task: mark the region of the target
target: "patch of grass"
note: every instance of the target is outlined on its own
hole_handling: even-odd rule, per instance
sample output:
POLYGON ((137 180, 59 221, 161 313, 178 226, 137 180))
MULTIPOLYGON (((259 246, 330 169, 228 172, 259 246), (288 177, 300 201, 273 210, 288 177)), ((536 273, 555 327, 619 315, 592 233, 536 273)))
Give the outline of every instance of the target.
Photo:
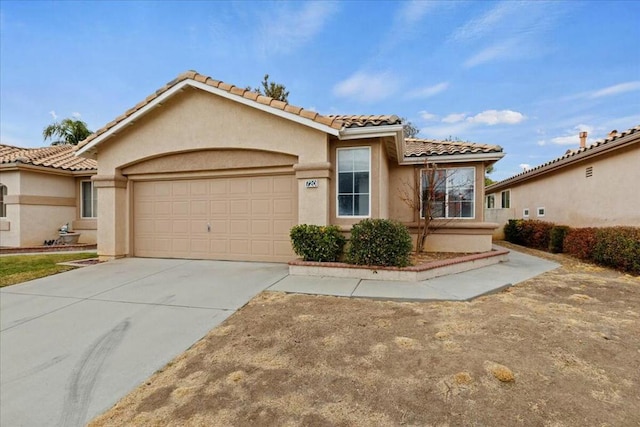
POLYGON ((93 251, 92 253, 50 253, 34 255, 24 255, 6 256, 0 257, 0 287, 8 286, 74 269, 74 267, 57 265, 57 263, 90 258, 94 258, 98 255, 93 251))

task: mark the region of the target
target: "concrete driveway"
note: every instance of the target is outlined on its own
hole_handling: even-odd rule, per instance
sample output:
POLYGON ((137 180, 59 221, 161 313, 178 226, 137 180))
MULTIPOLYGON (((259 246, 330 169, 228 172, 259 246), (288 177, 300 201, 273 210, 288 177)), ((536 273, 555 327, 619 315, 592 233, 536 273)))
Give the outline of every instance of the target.
POLYGON ((114 404, 120 398, 194 343, 257 294, 288 275, 288 265, 278 264, 128 258, 80 269, 0 289, 0 426, 82 425, 114 404))

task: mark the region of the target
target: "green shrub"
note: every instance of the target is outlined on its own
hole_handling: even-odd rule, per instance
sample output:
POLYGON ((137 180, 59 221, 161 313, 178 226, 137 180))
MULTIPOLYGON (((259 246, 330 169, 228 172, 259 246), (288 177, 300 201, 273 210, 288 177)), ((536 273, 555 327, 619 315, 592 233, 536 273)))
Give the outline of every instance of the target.
POLYGON ((594 261, 599 264, 635 274, 640 274, 640 228, 632 227, 609 227, 596 230, 596 237, 592 255, 594 261))
POLYGON ((592 260, 592 254, 596 239, 596 228, 571 228, 566 235, 563 242, 563 252, 583 260, 592 260))
POLYGON ((290 236, 295 253, 300 256, 306 261, 329 262, 337 261, 341 256, 347 239, 342 235, 339 228, 335 226, 322 226, 301 224, 293 227, 290 231, 290 236))
POLYGON ((566 235, 570 228, 566 226, 555 226, 550 230, 550 235, 549 250, 553 253, 563 253, 563 245, 564 239, 566 235))
POLYGON ((412 241, 407 227, 395 221, 384 219, 366 219, 354 225, 351 231, 351 237, 347 257, 348 262, 359 265, 384 266, 391 266, 404 267, 410 264, 410 257, 412 250, 412 241))
POLYGON ((520 244, 522 243, 519 237, 519 223, 523 222, 523 220, 514 219, 510 219, 504 227, 505 240, 512 243, 516 244, 520 244))

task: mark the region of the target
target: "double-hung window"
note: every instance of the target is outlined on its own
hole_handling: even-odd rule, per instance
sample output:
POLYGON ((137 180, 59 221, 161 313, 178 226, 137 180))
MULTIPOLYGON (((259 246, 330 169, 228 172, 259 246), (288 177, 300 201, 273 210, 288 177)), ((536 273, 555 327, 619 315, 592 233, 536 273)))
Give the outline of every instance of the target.
POLYGON ((506 190, 501 192, 501 208, 510 208, 510 190, 506 190))
POLYGON ((97 190, 92 181, 81 181, 81 218, 97 218, 97 190))
POLYGON ((428 213, 431 218, 475 218, 475 168, 471 167, 449 168, 422 170, 421 177, 421 214, 423 218, 428 213))
POLYGON ((370 214, 370 183, 371 151, 370 147, 363 147, 359 148, 343 148, 337 149, 337 217, 368 217, 370 214))
POLYGON ((492 194, 486 196, 486 208, 491 209, 495 208, 495 196, 492 194))

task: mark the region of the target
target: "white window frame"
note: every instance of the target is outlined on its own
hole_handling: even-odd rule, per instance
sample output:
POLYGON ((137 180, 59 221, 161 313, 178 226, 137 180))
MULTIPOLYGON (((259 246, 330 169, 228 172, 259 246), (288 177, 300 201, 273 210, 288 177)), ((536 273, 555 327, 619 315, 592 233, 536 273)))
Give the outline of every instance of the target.
POLYGON ((335 187, 336 195, 335 199, 336 207, 336 217, 339 218, 371 218, 371 210, 372 196, 371 192, 372 178, 371 168, 372 170, 371 147, 369 146, 356 146, 354 147, 342 147, 336 149, 336 182, 335 187), (339 198, 340 194, 339 189, 339 173, 340 175, 339 160, 341 151, 356 150, 363 150, 365 148, 368 152, 368 215, 340 215, 340 211, 339 198))
POLYGON ((501 192, 501 194, 500 205, 502 209, 510 208, 510 190, 505 190, 501 192), (505 193, 507 196, 508 206, 505 206, 504 199, 505 201, 505 196, 504 198, 505 193))
POLYGON ((537 217, 544 217, 545 215, 545 207, 538 207, 536 211, 537 213, 537 217), (543 211, 542 212, 542 213, 539 212, 543 211))
POLYGON ((524 208, 523 211, 523 218, 529 218, 530 214, 530 212, 529 208, 524 208))
POLYGON ((5 201, 8 191, 8 189, 6 185, 2 184, 0 184, 0 218, 7 218, 6 207, 6 199, 5 201))
POLYGON ((85 219, 97 219, 97 202, 94 208, 94 196, 97 200, 97 192, 95 191, 94 182, 90 180, 80 180, 80 218, 85 219), (84 201, 83 184, 85 183, 90 183, 91 187, 91 212, 92 216, 84 216, 84 201))
MULTIPOLYGON (((433 217, 434 220, 440 219, 447 220, 453 219, 466 220, 472 220, 476 218, 475 214, 476 212, 476 192, 477 188, 476 173, 476 166, 465 166, 463 167, 456 167, 440 168, 437 170, 445 171, 448 177, 448 171, 453 170, 458 170, 469 169, 473 171, 473 182, 472 180, 473 194, 472 198, 473 206, 473 215, 469 217, 448 217, 449 203, 449 193, 445 187, 445 217, 433 217)), ((427 169, 421 169, 419 176, 420 182, 419 181, 420 195, 420 214, 421 218, 424 218, 423 209, 422 210, 423 204, 422 196, 423 192, 422 188, 423 174, 427 169)))

